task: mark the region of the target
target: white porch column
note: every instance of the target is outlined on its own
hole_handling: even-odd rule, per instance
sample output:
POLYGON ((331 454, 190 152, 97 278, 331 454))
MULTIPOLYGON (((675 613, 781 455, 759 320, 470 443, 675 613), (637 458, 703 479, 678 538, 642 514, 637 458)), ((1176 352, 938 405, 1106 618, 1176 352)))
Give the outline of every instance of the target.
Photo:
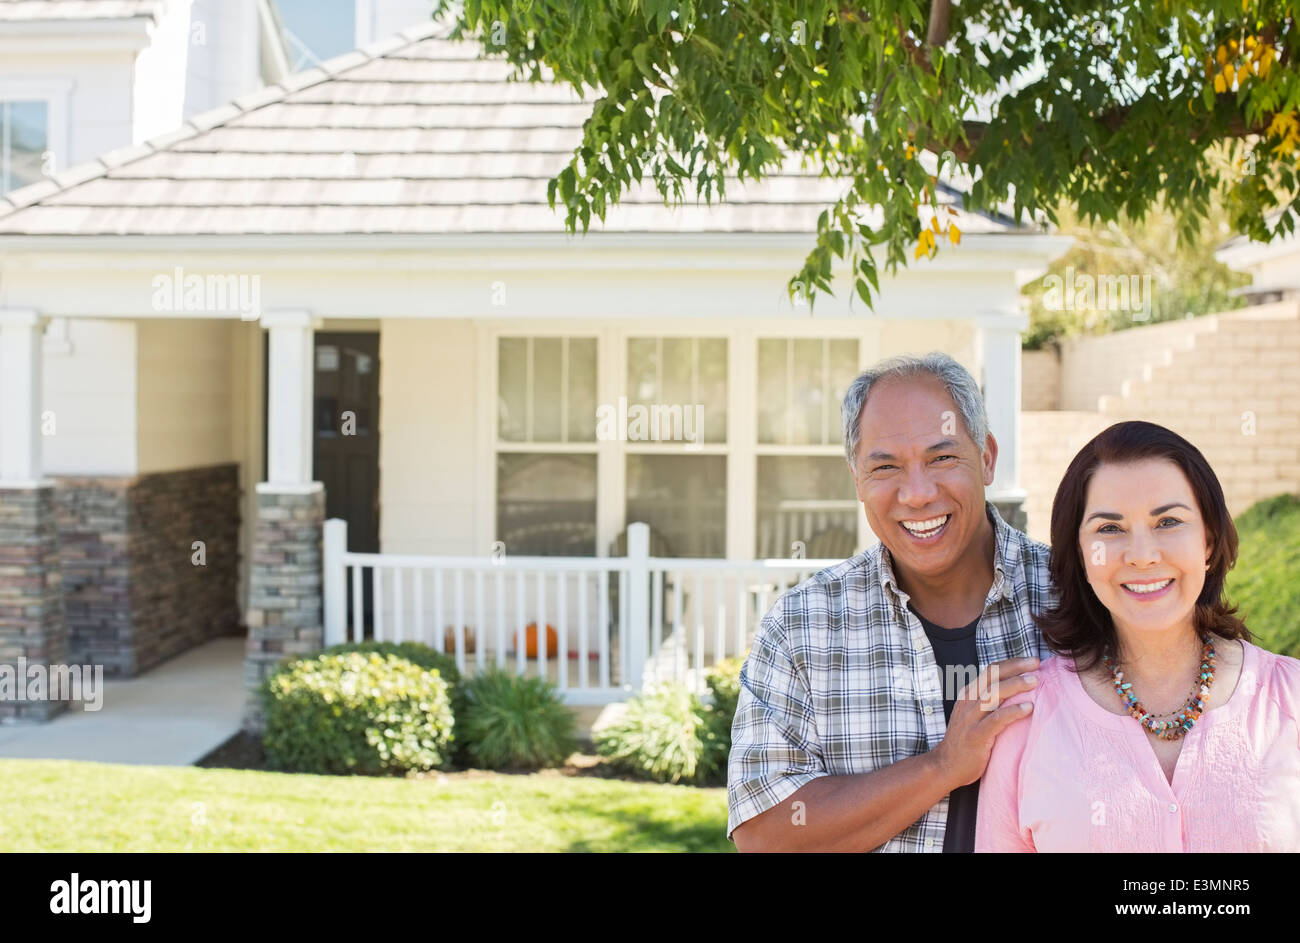
POLYGON ((17 680, 16 696, 0 698, 0 723, 45 722, 68 708, 69 691, 62 685, 52 685, 41 695, 28 699, 28 670, 33 664, 48 669, 68 663, 68 637, 62 590, 62 572, 54 481, 42 478, 42 445, 40 425, 43 318, 33 309, 0 309, 0 664, 10 669, 17 680))
POLYGON ((268 329, 269 353, 267 439, 267 484, 276 487, 300 488, 312 482, 312 428, 314 365, 314 332, 322 323, 308 311, 272 311, 264 314, 260 322, 268 329))
POLYGON ((0 309, 0 485, 8 487, 36 487, 42 476, 42 447, 40 429, 40 413, 42 394, 42 340, 44 319, 33 309, 0 309))
POLYGON ((998 454, 993 484, 985 491, 987 499, 997 504, 1004 519, 1013 526, 1023 529, 1023 504, 1026 494, 1020 484, 1020 471, 1021 353, 1021 334, 1028 326, 1028 316, 1020 313, 992 313, 978 318, 978 350, 982 384, 990 428, 998 444, 998 454), (1019 513, 1008 513, 1013 508, 1019 513))
POLYGON ((255 732, 265 724, 258 689, 282 659, 314 653, 324 647, 323 580, 323 536, 325 496, 322 484, 312 480, 314 332, 322 322, 306 311, 275 311, 264 314, 260 322, 268 329, 267 481, 256 484, 257 513, 249 578, 248 631, 244 674, 246 691, 244 727, 255 732))

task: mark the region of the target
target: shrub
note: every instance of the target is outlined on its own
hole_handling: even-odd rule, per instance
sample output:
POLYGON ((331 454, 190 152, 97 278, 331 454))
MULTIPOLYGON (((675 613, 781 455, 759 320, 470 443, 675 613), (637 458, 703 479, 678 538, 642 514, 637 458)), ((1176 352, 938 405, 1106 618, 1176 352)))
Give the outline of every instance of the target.
POLYGON ((1227 575, 1225 594, 1249 629, 1256 644, 1278 653, 1300 658, 1300 619, 1295 615, 1300 609, 1300 584, 1294 577, 1300 570, 1300 496, 1283 494, 1256 503, 1235 520, 1239 541, 1237 564, 1227 575))
POLYGON ((714 776, 716 771, 710 766, 713 755, 706 749, 704 709, 699 698, 678 682, 663 682, 647 687, 645 691, 629 701, 624 716, 598 732, 594 737, 598 753, 620 769, 661 782, 672 783, 706 781, 714 776))
POLYGON ((744 660, 743 656, 721 660, 706 673, 706 683, 712 697, 704 716, 705 767, 708 772, 708 781, 725 783, 727 766, 731 745, 731 729, 737 707, 740 687, 739 674, 744 660))
POLYGON ((376 651, 352 651, 290 661, 267 679, 262 689, 266 720, 263 739, 269 766, 280 770, 315 773, 390 774, 441 768, 449 759, 454 727, 448 685, 437 669, 429 670, 406 659, 376 651))
POLYGON ((577 747, 574 715, 558 696, 555 687, 544 679, 519 677, 496 669, 491 669, 463 684, 464 706, 458 729, 465 756, 472 765, 485 769, 527 768, 532 769, 560 765, 577 747))

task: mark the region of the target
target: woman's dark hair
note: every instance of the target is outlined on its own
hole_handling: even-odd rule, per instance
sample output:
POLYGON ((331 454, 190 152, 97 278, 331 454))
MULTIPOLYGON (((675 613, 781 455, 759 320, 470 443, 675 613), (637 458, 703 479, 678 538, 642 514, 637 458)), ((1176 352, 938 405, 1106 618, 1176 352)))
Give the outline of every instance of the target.
POLYGON ((1069 654, 1075 659, 1077 670, 1086 671, 1095 665, 1105 651, 1117 651, 1117 640, 1111 614, 1098 598, 1087 580, 1079 537, 1089 482, 1100 464, 1129 464, 1150 459, 1166 459, 1180 468, 1193 491, 1210 540, 1211 552, 1203 588, 1195 604, 1193 620, 1198 633, 1251 641, 1250 633, 1223 596, 1225 578, 1237 558, 1238 536, 1224 499, 1221 485, 1202 453, 1184 438, 1163 426, 1143 421, 1126 421, 1109 426, 1086 444, 1072 460, 1057 491, 1052 507, 1050 573, 1059 593, 1058 607, 1033 616, 1049 648, 1057 654, 1069 654))

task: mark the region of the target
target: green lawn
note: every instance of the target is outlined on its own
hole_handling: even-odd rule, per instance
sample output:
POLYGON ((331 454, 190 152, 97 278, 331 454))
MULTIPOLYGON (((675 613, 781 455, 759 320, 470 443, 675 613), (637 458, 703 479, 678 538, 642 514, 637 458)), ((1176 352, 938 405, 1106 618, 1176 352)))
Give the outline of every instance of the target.
POLYGON ((726 836, 726 789, 662 785, 581 776, 484 774, 480 777, 417 780, 299 775, 217 769, 133 766, 66 761, 0 760, 0 851, 132 852, 137 851, 734 851, 726 836))
POLYGON ((1239 541, 1237 565, 1229 572, 1226 582, 1226 595, 1261 647, 1295 657, 1300 657, 1300 552, 1300 496, 1284 494, 1256 503, 1235 520, 1239 541))

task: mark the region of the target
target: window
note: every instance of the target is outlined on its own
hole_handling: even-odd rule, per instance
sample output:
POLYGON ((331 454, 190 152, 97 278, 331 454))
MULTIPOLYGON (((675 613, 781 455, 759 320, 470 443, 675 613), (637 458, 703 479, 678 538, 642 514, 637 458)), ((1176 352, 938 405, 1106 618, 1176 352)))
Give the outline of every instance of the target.
POLYGON ((292 71, 310 68, 326 60, 353 50, 356 46, 356 19, 355 0, 275 0, 274 6, 292 71))
POLYGON ((49 147, 49 107, 46 101, 1 101, 0 106, 0 193, 26 186, 44 179, 43 165, 49 147))
POLYGON ((498 337, 497 424, 497 539, 504 543, 507 554, 523 555, 593 556, 596 551, 596 338, 587 337, 538 337, 498 337))
POLYGON ((758 341, 757 410, 756 555, 761 558, 790 557, 803 543, 803 557, 844 559, 856 551, 859 508, 851 474, 843 457, 840 407, 847 388, 858 373, 858 342, 854 339, 812 338, 763 338, 758 341))
POLYGON ((726 557, 726 457, 720 455, 690 456, 629 454, 627 458, 627 522, 644 521, 666 543, 662 555, 681 557, 726 557))
POLYGON ((626 398, 628 415, 626 445, 626 522, 647 522, 666 556, 693 557, 724 557, 726 552, 726 471, 728 347, 727 338, 667 337, 632 337, 627 340, 626 398), (636 423, 638 410, 648 421, 636 423))
POLYGON ((692 438, 711 443, 726 442, 727 408, 727 340, 722 338, 643 337, 629 338, 627 349, 627 397, 629 413, 635 406, 649 410, 657 405, 658 424, 649 428, 649 439, 685 441, 694 426, 693 419, 697 415, 702 421, 692 438))
POLYGON ((501 440, 515 442, 573 442, 594 443, 596 439, 596 338, 540 337, 499 338, 498 355, 498 435, 501 440))

